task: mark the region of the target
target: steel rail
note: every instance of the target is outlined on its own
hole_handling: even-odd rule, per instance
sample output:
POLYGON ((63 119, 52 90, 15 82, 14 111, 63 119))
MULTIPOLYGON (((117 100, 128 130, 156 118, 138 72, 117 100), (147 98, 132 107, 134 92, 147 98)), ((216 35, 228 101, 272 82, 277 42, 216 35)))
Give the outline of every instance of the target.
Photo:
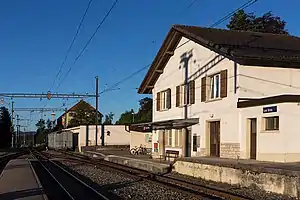
MULTIPOLYGON (((66 174, 74 179, 74 181, 76 181, 80 183, 83 186, 87 188, 96 194, 102 199, 105 200, 109 200, 109 198, 99 192, 78 178, 68 171, 51 160, 47 158, 46 158, 48 162, 49 162, 62 171, 66 174)), ((76 198, 69 192, 67 190, 63 185, 50 171, 46 166, 42 163, 40 157, 45 158, 45 156, 39 152, 35 151, 36 152, 32 153, 36 158, 41 165, 49 174, 59 185, 67 194, 70 198, 70 199, 75 200, 76 198), (37 155, 39 156, 36 156, 37 155)))
POLYGON ((200 184, 198 183, 192 183, 185 180, 175 178, 167 176, 164 176, 167 174, 156 174, 143 170, 138 169, 123 165, 118 164, 103 160, 98 159, 96 160, 87 156, 80 155, 76 155, 76 154, 63 151, 57 151, 64 154, 61 155, 70 156, 72 159, 77 158, 87 164, 90 164, 98 166, 104 166, 110 169, 118 170, 118 171, 127 173, 129 175, 141 178, 145 180, 172 188, 176 187, 176 189, 185 191, 188 190, 188 193, 199 193, 199 191, 204 194, 209 195, 213 197, 229 199, 236 200, 252 200, 251 198, 247 197, 241 195, 226 191, 223 189, 200 184))

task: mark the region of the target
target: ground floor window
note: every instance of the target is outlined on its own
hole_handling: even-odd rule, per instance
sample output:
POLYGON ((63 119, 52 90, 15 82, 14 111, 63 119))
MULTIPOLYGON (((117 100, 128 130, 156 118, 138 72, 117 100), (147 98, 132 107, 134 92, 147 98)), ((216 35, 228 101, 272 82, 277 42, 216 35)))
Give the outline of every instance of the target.
POLYGON ((265 119, 265 130, 279 130, 279 116, 274 116, 272 117, 267 117, 263 118, 265 119))
POLYGON ((172 146, 172 141, 173 139, 172 134, 172 130, 171 129, 167 129, 166 131, 165 129, 165 145, 168 146, 172 146))
POLYGON ((182 129, 175 129, 175 147, 180 147, 181 146, 182 134, 182 129))
POLYGON ((193 136, 193 151, 196 152, 198 147, 200 147, 200 136, 194 135, 193 136))

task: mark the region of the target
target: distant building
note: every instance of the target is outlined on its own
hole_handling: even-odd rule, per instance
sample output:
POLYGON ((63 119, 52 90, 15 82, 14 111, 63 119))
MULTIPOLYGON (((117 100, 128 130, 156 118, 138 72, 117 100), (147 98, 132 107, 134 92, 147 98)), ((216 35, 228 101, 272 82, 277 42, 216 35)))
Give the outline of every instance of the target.
MULTIPOLYGON (((74 117, 76 109, 83 104, 91 110, 91 111, 95 111, 96 109, 88 103, 86 101, 82 100, 80 100, 80 101, 65 112, 57 119, 57 124, 61 124, 64 127, 68 127, 72 118, 74 117)), ((100 117, 101 119, 103 115, 100 112, 100 117)))

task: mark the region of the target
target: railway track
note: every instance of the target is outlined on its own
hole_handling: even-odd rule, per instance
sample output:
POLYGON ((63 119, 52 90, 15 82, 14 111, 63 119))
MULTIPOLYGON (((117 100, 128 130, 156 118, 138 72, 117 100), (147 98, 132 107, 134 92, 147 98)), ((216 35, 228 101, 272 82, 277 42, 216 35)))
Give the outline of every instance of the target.
POLYGON ((59 165, 55 162, 49 159, 42 154, 36 151, 31 151, 32 155, 37 159, 37 163, 32 163, 38 175, 43 175, 40 177, 42 184, 49 199, 62 199, 66 200, 69 199, 73 200, 78 199, 108 200, 112 198, 106 196, 87 184, 59 165))
POLYGON ((86 164, 90 164, 94 166, 107 168, 109 170, 116 170, 120 172, 125 173, 130 176, 138 177, 144 180, 167 187, 173 190, 176 190, 182 192, 186 192, 194 195, 201 196, 201 199, 222 199, 245 200, 249 200, 250 198, 235 194, 225 191, 220 188, 211 187, 194 183, 164 175, 159 175, 151 173, 147 171, 141 170, 134 168, 109 162, 104 160, 94 159, 90 157, 86 156, 63 151, 58 151, 63 154, 61 154, 61 158, 66 158, 79 161, 86 164))

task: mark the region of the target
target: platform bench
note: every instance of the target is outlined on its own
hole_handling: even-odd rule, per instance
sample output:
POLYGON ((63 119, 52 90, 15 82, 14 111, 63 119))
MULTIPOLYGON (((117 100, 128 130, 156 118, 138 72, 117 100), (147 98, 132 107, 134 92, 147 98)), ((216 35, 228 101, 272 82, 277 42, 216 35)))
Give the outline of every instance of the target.
POLYGON ((179 151, 173 150, 166 150, 166 154, 164 155, 160 155, 160 160, 162 157, 166 160, 167 157, 170 162, 170 158, 174 158, 174 159, 179 157, 179 151))

